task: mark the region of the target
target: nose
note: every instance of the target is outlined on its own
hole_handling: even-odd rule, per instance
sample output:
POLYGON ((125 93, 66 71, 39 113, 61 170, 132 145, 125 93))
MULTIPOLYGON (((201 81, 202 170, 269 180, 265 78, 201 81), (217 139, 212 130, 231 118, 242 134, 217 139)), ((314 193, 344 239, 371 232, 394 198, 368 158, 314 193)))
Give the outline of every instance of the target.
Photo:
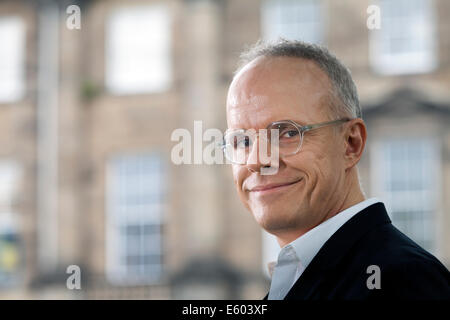
POLYGON ((271 166, 270 161, 271 160, 266 158, 268 157, 263 157, 267 161, 263 162, 262 163, 259 153, 259 147, 260 149, 259 143, 260 139, 259 135, 256 135, 255 139, 252 145, 248 156, 246 165, 245 165, 249 171, 254 172, 260 172, 262 168, 266 168, 271 166))

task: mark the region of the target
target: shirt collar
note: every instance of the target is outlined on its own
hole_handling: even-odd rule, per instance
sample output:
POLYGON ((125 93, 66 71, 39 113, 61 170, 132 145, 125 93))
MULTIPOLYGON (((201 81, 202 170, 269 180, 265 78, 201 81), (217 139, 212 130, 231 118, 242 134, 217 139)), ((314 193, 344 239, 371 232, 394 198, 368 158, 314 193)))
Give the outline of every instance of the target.
MULTIPOLYGON (((331 236, 344 224, 359 212, 372 205, 380 201, 376 198, 370 198, 344 210, 310 230, 292 242, 282 248, 278 256, 278 263, 280 259, 286 255, 286 251, 291 252, 293 250, 304 268, 306 268, 320 249, 331 236)), ((271 271, 269 266, 269 273, 271 271)))

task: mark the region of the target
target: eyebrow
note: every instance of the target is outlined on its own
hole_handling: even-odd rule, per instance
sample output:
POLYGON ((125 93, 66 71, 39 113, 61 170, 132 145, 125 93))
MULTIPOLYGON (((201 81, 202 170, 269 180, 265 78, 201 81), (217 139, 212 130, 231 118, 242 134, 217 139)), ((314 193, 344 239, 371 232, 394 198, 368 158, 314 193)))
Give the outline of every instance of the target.
POLYGON ((277 122, 292 121, 300 125, 300 126, 304 126, 307 125, 303 120, 287 119, 284 118, 282 119, 270 122, 265 128, 266 128, 270 125, 277 122))
POLYGON ((249 130, 253 130, 257 131, 261 129, 266 129, 271 125, 274 123, 288 121, 293 121, 300 125, 301 126, 303 126, 308 125, 303 121, 301 121, 290 119, 283 118, 279 120, 272 121, 265 126, 262 127, 257 129, 255 128, 245 128, 241 127, 237 128, 228 128, 224 131, 226 132, 230 130, 241 130, 245 131, 249 130))

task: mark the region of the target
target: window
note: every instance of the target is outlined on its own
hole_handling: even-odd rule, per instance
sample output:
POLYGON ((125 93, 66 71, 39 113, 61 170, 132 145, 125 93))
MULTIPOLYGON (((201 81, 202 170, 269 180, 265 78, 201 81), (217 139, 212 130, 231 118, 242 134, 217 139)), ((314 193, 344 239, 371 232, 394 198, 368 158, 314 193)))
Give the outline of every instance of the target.
POLYGON ((436 58, 434 24, 434 18, 432 4, 432 0, 380 0, 381 20, 381 29, 370 31, 370 56, 372 65, 377 72, 384 74, 397 74, 418 73, 431 71, 436 65, 436 58))
POLYGON ((0 17, 0 99, 0 103, 7 103, 17 101, 23 96, 24 90, 25 69, 24 66, 25 40, 25 27, 22 19, 15 17, 0 17))
POLYGON ((138 155, 127 155, 114 157, 109 163, 107 177, 107 274, 110 281, 117 284, 147 284, 159 282, 162 274, 162 235, 164 188, 162 160, 157 154, 140 154, 138 155))
POLYGON ((375 153, 373 176, 375 196, 380 197, 385 203, 394 225, 424 248, 433 252, 435 244, 435 222, 434 218, 436 210, 437 196, 437 174, 439 165, 437 144, 430 139, 399 139, 380 143, 375 153))
POLYGON ((7 161, 0 161, 0 286, 7 286, 13 284, 17 279, 17 273, 19 270, 20 256, 19 239, 16 213, 14 211, 13 204, 17 191, 19 176, 18 168, 13 162, 7 161))
POLYGON ((262 7, 262 35, 265 40, 275 40, 281 37, 292 40, 300 40, 315 43, 321 43, 323 40, 323 25, 321 1, 315 0, 264 0, 262 7))
POLYGON ((106 86, 113 94, 130 94, 149 93, 163 91, 168 89, 171 81, 170 31, 168 10, 163 4, 147 6, 116 9, 111 15, 107 25, 106 48, 106 73, 105 78, 106 86))

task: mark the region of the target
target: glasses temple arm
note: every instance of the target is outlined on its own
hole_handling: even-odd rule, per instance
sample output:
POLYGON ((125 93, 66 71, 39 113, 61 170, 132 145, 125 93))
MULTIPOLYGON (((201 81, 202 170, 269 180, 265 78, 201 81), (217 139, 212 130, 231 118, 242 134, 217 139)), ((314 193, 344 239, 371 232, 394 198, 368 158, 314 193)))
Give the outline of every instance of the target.
POLYGON ((342 123, 352 120, 348 118, 344 118, 346 119, 340 119, 332 121, 315 124, 307 125, 301 127, 301 130, 304 132, 315 129, 330 125, 335 124, 342 123))

